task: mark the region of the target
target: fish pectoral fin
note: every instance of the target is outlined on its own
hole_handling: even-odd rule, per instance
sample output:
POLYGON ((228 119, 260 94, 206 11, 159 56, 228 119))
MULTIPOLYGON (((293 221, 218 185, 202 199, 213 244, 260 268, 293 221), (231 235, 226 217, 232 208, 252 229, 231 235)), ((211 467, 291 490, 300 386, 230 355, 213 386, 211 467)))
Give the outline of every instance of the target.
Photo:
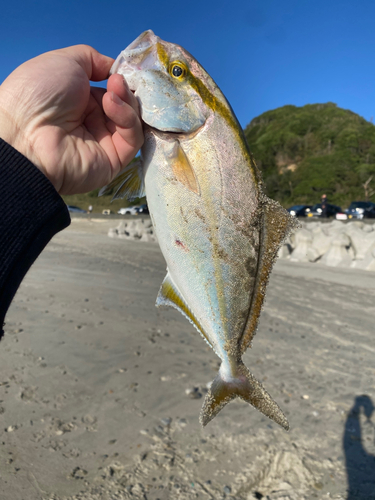
POLYGON ((256 332, 259 318, 265 297, 267 285, 272 268, 276 260, 278 251, 287 236, 294 230, 300 226, 298 220, 292 216, 277 202, 266 197, 263 203, 263 220, 260 245, 257 276, 248 318, 240 343, 241 347, 241 353, 243 354, 249 346, 256 332))
POLYGON ((202 327, 197 319, 194 315, 190 308, 187 304, 168 272, 164 280, 163 281, 156 300, 156 307, 172 307, 176 309, 182 313, 194 326, 201 335, 206 341, 212 347, 202 327))
POLYGON ((200 195, 200 188, 193 169, 187 157, 180 144, 177 141, 174 147, 170 156, 171 166, 174 174, 178 182, 182 184, 188 189, 196 194, 200 195))
POLYGON ((141 198, 145 196, 145 191, 143 169, 143 162, 141 158, 138 158, 128 165, 107 185, 102 188, 99 192, 99 196, 114 193, 112 200, 126 197, 129 201, 137 198, 141 198))
POLYGON ((238 366, 236 375, 228 381, 223 377, 220 369, 218 374, 212 383, 210 388, 205 398, 200 415, 200 423, 204 426, 208 424, 220 411, 225 405, 237 397, 249 403, 269 418, 273 420, 286 430, 289 430, 289 424, 287 419, 281 409, 268 393, 249 371, 242 362, 238 366))

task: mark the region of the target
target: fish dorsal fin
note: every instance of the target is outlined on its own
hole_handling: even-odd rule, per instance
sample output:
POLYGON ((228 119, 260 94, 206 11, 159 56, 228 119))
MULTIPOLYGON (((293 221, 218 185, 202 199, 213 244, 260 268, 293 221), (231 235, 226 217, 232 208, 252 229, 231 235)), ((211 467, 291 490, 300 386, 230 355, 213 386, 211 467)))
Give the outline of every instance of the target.
POLYGON ((245 328, 240 341, 241 353, 244 353, 249 346, 256 332, 260 313, 262 308, 265 297, 267 285, 272 268, 276 260, 278 251, 287 236, 294 230, 300 227, 298 220, 289 214, 280 204, 275 201, 265 197, 263 204, 263 220, 260 245, 257 276, 248 318, 245 328))
POLYGON ((207 337, 202 327, 197 319, 194 315, 171 278, 171 277, 168 271, 167 274, 163 281, 156 300, 156 307, 172 307, 176 309, 182 313, 194 326, 211 347, 212 346, 207 337))
POLYGON ((109 194, 114 190, 113 200, 126 197, 129 201, 137 198, 141 198, 145 196, 144 178, 143 171, 143 163, 141 158, 137 158, 137 159, 125 167, 108 185, 103 187, 99 192, 99 196, 109 194))
POLYGON ((188 189, 200 196, 200 188, 193 169, 187 157, 180 144, 176 142, 173 148, 170 156, 171 166, 176 179, 188 189))

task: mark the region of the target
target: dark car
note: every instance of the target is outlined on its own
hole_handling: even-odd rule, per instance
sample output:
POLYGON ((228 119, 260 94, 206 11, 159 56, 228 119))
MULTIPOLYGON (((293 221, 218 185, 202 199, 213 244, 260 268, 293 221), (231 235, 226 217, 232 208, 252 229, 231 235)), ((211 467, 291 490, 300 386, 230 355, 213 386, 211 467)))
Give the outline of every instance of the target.
MULTIPOLYGON (((327 203, 326 204, 326 212, 325 216, 328 218, 329 217, 335 217, 337 213, 342 212, 341 207, 327 203)), ((319 204, 315 204, 307 214, 308 217, 324 217, 323 213, 322 204, 318 203, 319 204)))
POLYGON ((85 214, 88 212, 80 208, 75 206, 67 205, 67 207, 69 211, 69 212, 76 213, 85 213, 85 214))
POLYGON ((149 214, 149 210, 147 204, 145 204, 141 205, 141 206, 137 208, 137 213, 140 214, 149 214))
POLYGON ((291 207, 286 210, 292 215, 296 217, 306 217, 308 212, 309 212, 312 207, 311 205, 295 205, 291 207))
POLYGON ((356 219, 371 218, 375 218, 375 203, 370 202, 366 201, 355 201, 350 204, 349 208, 345 210, 345 214, 347 215, 348 219, 356 219))

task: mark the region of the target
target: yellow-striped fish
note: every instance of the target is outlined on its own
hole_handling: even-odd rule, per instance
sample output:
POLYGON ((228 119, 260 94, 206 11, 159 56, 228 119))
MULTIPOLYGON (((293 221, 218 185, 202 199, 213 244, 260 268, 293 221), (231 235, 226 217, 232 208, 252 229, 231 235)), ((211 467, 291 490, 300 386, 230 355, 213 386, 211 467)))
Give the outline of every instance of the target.
POLYGON ((281 206, 264 195, 261 177, 250 153, 242 130, 230 106, 216 84, 195 59, 180 46, 163 41, 150 30, 142 34, 119 55, 112 68, 112 73, 122 73, 140 103, 145 135, 141 161, 126 168, 102 193, 115 188, 115 197, 134 198, 146 194, 151 217, 167 267, 167 274, 161 286, 156 306, 173 306, 188 318, 223 362, 206 396, 200 416, 201 424, 205 425, 231 400, 238 397, 248 402, 286 429, 290 426, 283 412, 243 363, 241 357, 250 345, 256 330, 270 272, 281 244, 296 222, 281 206))

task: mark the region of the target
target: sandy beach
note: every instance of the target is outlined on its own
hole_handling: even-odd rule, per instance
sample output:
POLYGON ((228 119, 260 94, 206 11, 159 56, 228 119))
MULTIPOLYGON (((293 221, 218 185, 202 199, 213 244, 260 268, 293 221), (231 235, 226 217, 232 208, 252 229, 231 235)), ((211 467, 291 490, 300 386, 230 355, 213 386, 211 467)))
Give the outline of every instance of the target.
POLYGON ((316 264, 279 261, 272 274, 258 332, 243 360, 283 409, 292 427, 288 433, 247 404, 237 401, 228 405, 204 430, 197 421, 206 389, 216 374, 220 361, 184 317, 174 310, 159 310, 154 307, 156 296, 165 273, 165 263, 157 244, 108 238, 107 233, 119 220, 75 218, 69 228, 56 236, 43 252, 22 283, 6 319, 5 336, 0 345, 0 500, 167 500, 171 499, 300 500, 320 499, 375 500, 375 272, 329 267, 316 264))

